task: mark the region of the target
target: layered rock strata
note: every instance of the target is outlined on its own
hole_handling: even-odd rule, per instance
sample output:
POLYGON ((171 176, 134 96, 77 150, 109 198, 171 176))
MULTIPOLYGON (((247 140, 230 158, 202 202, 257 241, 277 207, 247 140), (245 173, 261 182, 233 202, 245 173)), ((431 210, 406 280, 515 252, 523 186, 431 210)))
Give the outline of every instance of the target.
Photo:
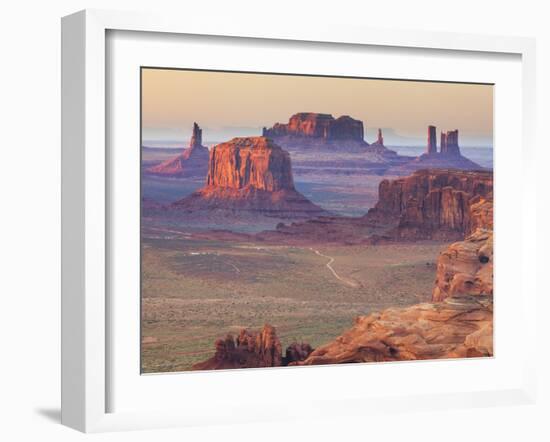
POLYGON ((428 303, 415 305, 407 308, 393 308, 357 318, 353 327, 331 342, 316 349, 304 360, 293 365, 314 365, 371 362, 458 358, 493 356, 493 303, 491 297, 472 297, 450 298, 440 303, 428 303))
POLYGON ((303 112, 291 116, 288 123, 277 123, 271 128, 263 128, 263 136, 274 138, 286 136, 313 138, 327 141, 336 140, 353 140, 359 142, 364 142, 364 130, 363 123, 346 115, 335 119, 331 114, 313 113, 307 113, 303 112))
POLYGON ((454 239, 463 238, 465 234, 471 231, 480 218, 492 219, 492 209, 485 210, 481 200, 492 200, 493 184, 492 172, 487 171, 467 172, 469 171, 429 169, 415 172, 410 176, 393 180, 383 180, 379 186, 379 199, 374 208, 370 209, 365 218, 366 222, 377 224, 391 223, 397 221, 397 226, 392 233, 392 237, 404 239, 454 239))
POLYGON ((245 137, 239 138, 214 146, 210 153, 206 183, 204 187, 185 198, 174 203, 171 208, 191 211, 204 210, 227 210, 252 211, 266 215, 287 218, 295 218, 314 217, 326 214, 326 211, 312 203, 295 189, 292 174, 290 155, 271 140, 265 137, 245 137))
POLYGON ((493 231, 479 228, 462 241, 451 244, 438 258, 435 285, 431 298, 435 302, 439 302, 451 297, 466 296, 493 296, 493 231))

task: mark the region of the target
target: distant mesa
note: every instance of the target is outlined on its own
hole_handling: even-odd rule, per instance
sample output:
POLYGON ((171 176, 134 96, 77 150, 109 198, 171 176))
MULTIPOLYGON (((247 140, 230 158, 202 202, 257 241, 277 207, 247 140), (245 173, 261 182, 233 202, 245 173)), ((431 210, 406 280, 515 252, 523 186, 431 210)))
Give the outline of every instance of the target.
POLYGON ((379 131, 380 138, 372 146, 364 140, 365 131, 363 122, 346 115, 335 118, 330 114, 307 112, 301 112, 291 116, 288 123, 277 123, 271 128, 264 127, 262 131, 263 136, 271 138, 284 148, 292 150, 301 149, 328 149, 332 151, 367 152, 396 156, 395 152, 385 148, 379 131))
POLYGON ((172 204, 172 208, 190 211, 243 211, 281 218, 308 218, 328 214, 325 210, 310 201, 295 189, 292 174, 290 155, 268 137, 239 137, 217 145, 211 149, 208 166, 206 185, 189 196, 172 204))
POLYGON ((206 176, 208 167, 209 152, 207 147, 202 145, 202 130, 195 121, 193 125, 193 131, 189 147, 183 150, 181 154, 173 158, 167 160, 146 170, 148 174, 171 177, 191 177, 206 176))
POLYGON ((484 168, 478 164, 470 160, 462 155, 459 147, 458 140, 459 133, 458 129, 440 133, 440 149, 438 152, 437 143, 437 134, 435 126, 431 125, 428 128, 427 144, 425 153, 411 161, 401 165, 393 167, 385 172, 389 175, 408 175, 417 170, 426 169, 430 168, 471 170, 483 170, 484 168))
POLYGON ((271 128, 263 128, 263 136, 274 138, 286 136, 303 137, 321 139, 326 141, 341 140, 354 140, 359 142, 363 142, 364 132, 363 123, 348 116, 342 116, 336 119, 331 114, 311 113, 302 112, 291 116, 287 124, 277 123, 271 128))

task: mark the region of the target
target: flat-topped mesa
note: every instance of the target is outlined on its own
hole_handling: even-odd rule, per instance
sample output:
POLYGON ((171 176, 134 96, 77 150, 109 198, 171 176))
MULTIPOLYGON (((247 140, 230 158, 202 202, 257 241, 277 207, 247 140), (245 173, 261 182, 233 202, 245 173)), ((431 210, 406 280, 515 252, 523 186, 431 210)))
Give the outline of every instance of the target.
POLYGON ((252 188, 267 191, 294 190, 294 186, 290 158, 289 154, 271 140, 265 137, 242 137, 214 146, 210 154, 207 182, 207 187, 236 189, 252 188))
POLYGON ((459 145, 458 147, 458 129, 457 129, 453 131, 449 131, 446 133, 441 132, 441 151, 440 149, 441 154, 444 154, 456 156, 461 156, 459 145))
POLYGON ((202 130, 195 121, 193 127, 192 136, 188 148, 183 149, 183 152, 179 155, 147 169, 146 173, 154 175, 174 177, 206 176, 209 154, 208 148, 202 145, 202 130))
POLYGON ((432 125, 428 126, 428 134, 427 147, 426 154, 430 155, 438 153, 437 152, 437 146, 436 131, 436 127, 432 125))
POLYGON ((239 137, 217 145, 211 149, 208 164, 208 171, 205 186, 187 197, 172 204, 172 208, 184 210, 188 212, 223 211, 232 216, 239 215, 235 212, 254 212, 255 214, 282 218, 310 218, 328 214, 325 210, 314 204, 297 191, 294 186, 290 155, 272 140, 265 137, 239 137))
POLYGON ((435 169, 417 171, 409 176, 393 180, 383 180, 379 186, 379 199, 374 208, 369 210, 365 218, 369 222, 390 224, 396 222, 397 226, 391 235, 399 239, 460 239, 470 232, 473 226, 480 224, 481 220, 490 218, 486 211, 473 210, 480 201, 480 197, 492 201, 493 189, 493 174, 489 171, 470 171, 435 169))
POLYGON ((345 115, 335 119, 331 114, 327 114, 307 112, 302 112, 291 116, 288 123, 277 123, 271 128, 263 127, 263 136, 274 138, 289 136, 311 138, 327 141, 342 140, 352 140, 364 143, 364 127, 362 121, 354 119, 349 116, 345 115))

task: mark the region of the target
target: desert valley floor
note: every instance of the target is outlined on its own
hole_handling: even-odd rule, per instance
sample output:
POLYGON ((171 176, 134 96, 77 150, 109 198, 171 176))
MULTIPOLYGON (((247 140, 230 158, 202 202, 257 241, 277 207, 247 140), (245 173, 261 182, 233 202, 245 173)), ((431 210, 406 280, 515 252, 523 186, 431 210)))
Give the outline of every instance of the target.
POLYGON ((144 372, 188 371, 193 363, 212 357, 215 349, 212 344, 221 332, 237 334, 242 328, 261 328, 266 322, 274 326, 284 348, 294 342, 307 342, 314 347, 329 341, 351 326, 355 317, 390 307, 411 305, 430 300, 434 280, 435 260, 447 243, 425 241, 420 243, 360 246, 280 246, 257 243, 240 243, 190 239, 184 231, 171 230, 167 235, 145 237, 143 242, 142 345, 142 368, 144 372))

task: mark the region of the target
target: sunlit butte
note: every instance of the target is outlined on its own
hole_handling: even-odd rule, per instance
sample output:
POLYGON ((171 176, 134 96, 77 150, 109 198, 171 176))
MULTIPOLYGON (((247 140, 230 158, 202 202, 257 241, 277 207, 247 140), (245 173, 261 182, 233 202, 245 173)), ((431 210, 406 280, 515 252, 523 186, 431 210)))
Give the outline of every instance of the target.
POLYGON ((142 70, 142 135, 144 143, 150 140, 187 141, 194 121, 198 122, 203 129, 203 136, 206 142, 217 142, 240 135, 260 135, 262 126, 270 127, 277 122, 287 122, 290 116, 298 112, 310 112, 329 113, 336 117, 346 115, 362 120, 367 130, 367 141, 371 141, 376 128, 383 128, 385 139, 391 144, 421 144, 426 140, 427 125, 436 125, 438 130, 459 129, 461 145, 491 146, 493 133, 493 87, 488 85, 369 79, 194 71, 146 68, 142 70))

